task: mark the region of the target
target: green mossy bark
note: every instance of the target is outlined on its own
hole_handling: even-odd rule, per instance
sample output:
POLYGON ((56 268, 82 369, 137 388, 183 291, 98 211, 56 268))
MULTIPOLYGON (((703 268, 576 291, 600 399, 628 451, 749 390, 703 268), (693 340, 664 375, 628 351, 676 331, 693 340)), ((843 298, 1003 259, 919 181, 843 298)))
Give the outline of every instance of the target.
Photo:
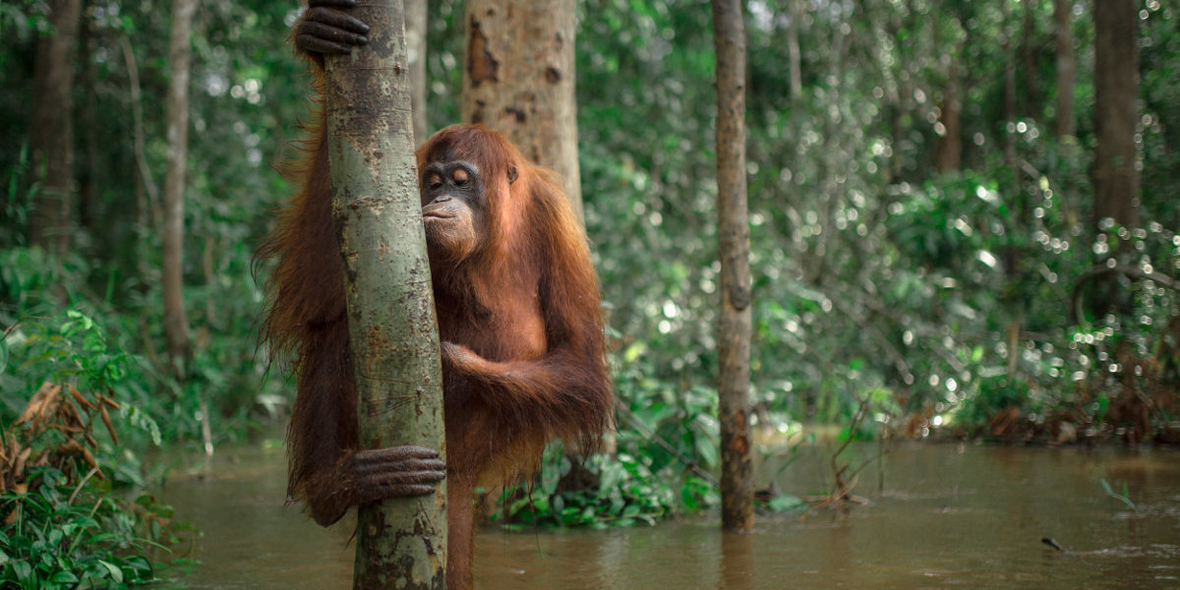
MULTIPOLYGON (((329 58, 326 63, 328 129, 333 208, 343 259, 351 344, 357 384, 360 447, 377 448, 410 444, 445 450, 439 342, 417 183, 402 0, 374 0, 356 7, 352 13, 371 25, 369 44, 346 56, 329 58)), ((445 589, 446 531, 445 485, 440 484, 433 495, 407 499, 393 499, 359 509, 354 588, 445 589)))

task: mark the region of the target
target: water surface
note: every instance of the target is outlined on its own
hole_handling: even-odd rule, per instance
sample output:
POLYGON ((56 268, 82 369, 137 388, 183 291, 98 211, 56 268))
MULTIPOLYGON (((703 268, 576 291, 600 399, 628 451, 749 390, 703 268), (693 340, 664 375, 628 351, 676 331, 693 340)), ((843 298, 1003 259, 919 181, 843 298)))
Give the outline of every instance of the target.
MULTIPOLYGON (((1046 589, 1180 588, 1180 451, 1150 450, 1002 447, 966 444, 908 444, 895 447, 880 465, 884 487, 878 492, 878 465, 862 470, 856 493, 870 501, 841 513, 822 508, 801 519, 799 513, 760 515, 753 534, 721 534, 716 513, 630 529, 509 532, 487 527, 476 536, 476 588, 569 590, 614 589, 939 589, 943 588, 1046 589), (1104 479, 1120 494, 1125 486, 1132 506, 1105 493, 1104 479), (1042 537, 1052 537, 1068 550, 1064 553, 1041 543, 1042 537)), ((283 589, 350 589, 353 552, 350 521, 322 530, 293 507, 284 506, 285 464, 281 451, 243 450, 218 453, 209 479, 177 476, 157 495, 203 532, 192 544, 176 548, 178 555, 203 561, 203 566, 164 572, 170 579, 158 587, 283 589)), ((761 469, 760 488, 774 478, 785 492, 801 496, 819 493, 831 479, 826 448, 813 448, 779 472, 771 458, 761 469)), ((850 462, 874 452, 877 447, 853 449, 850 462)))

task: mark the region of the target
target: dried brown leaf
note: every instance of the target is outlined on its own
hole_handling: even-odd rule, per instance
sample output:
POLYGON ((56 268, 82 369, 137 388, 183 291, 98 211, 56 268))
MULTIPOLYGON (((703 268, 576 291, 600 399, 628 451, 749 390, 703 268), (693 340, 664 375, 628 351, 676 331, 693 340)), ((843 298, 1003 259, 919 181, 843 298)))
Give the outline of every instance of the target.
POLYGON ((111 436, 115 445, 118 445, 118 437, 113 426, 112 422, 106 407, 100 407, 100 413, 102 420, 111 436))
POLYGON ((69 384, 68 389, 70 394, 76 402, 85 408, 92 411, 98 409, 95 405, 84 397, 74 386, 73 384, 69 384))
MULTIPOLYGON (((15 423, 18 424, 22 423, 35 419, 39 419, 43 416, 50 415, 55 411, 61 390, 61 385, 55 385, 49 382, 44 382, 28 403, 25 409, 15 423)), ((35 421, 34 427, 38 426, 35 421)))
POLYGON ((61 404, 61 410, 60 414, 67 424, 81 427, 85 427, 85 423, 82 419, 81 414, 70 400, 63 400, 61 404))
MULTIPOLYGON (((98 469, 98 464, 93 454, 87 449, 83 448, 82 451, 82 455, 86 463, 95 469, 98 469)), ((97 474, 100 479, 105 479, 100 469, 97 472, 97 474)))
POLYGON ((30 448, 25 448, 17 457, 15 466, 13 472, 16 477, 22 476, 25 470, 27 460, 33 450, 30 448))

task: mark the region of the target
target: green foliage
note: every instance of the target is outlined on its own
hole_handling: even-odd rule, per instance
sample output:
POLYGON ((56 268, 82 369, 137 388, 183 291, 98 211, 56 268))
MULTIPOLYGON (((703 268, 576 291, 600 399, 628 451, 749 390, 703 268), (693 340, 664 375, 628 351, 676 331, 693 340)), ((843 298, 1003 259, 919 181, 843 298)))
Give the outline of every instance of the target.
POLYGON ((144 521, 136 512, 106 494, 87 489, 79 495, 81 485, 67 479, 63 473, 52 468, 40 468, 33 473, 34 492, 24 494, 5 495, 0 498, 4 513, 16 516, 0 529, 0 586, 24 589, 121 588, 150 581, 153 577, 153 567, 143 555, 151 542, 137 536, 136 530, 144 521))
POLYGON ((7 428, 4 441, 8 455, 0 474, 8 493, 0 497, 0 513, 9 516, 0 531, 0 586, 22 588, 121 588, 152 580, 154 570, 145 555, 150 547, 175 541, 170 509, 144 494, 133 503, 122 500, 124 486, 145 484, 137 451, 117 448, 112 437, 118 429, 126 435, 138 432, 159 444, 159 428, 153 419, 127 400, 116 403, 136 358, 126 353, 111 350, 105 333, 93 319, 80 311, 68 310, 61 319, 31 321, 10 327, 0 345, 11 354, 0 367, 3 371, 3 406, 0 413, 7 428), (56 401, 47 401, 45 385, 29 404, 20 423, 13 423, 32 393, 26 389, 28 383, 62 384, 74 393, 72 400, 62 391, 56 401), (119 412, 109 417, 106 407, 100 409, 105 429, 100 427, 95 409, 117 404, 119 412), (14 459, 18 454, 37 466, 24 471, 25 459, 14 459), (94 457, 82 447, 88 443, 96 449, 94 457))
MULTIPOLYGON (((957 416, 961 420, 970 425, 979 425, 986 424, 988 420, 1002 411, 1011 408, 1019 409, 1028 408, 1031 404, 1030 390, 1027 382, 1010 379, 1005 375, 981 378, 977 393, 964 403, 957 416)), ((1034 410, 1044 410, 1040 407, 1033 407, 1034 410)))
MULTIPOLYGON (((548 451, 534 485, 527 490, 510 489, 501 496, 501 510, 492 518, 505 520, 507 528, 516 529, 539 526, 555 526, 559 527, 588 526, 595 528, 610 526, 632 526, 638 523, 653 524, 676 509, 676 494, 666 478, 655 477, 651 469, 651 460, 619 452, 616 456, 594 455, 581 464, 572 463, 558 444, 548 451), (571 485, 575 481, 589 481, 590 485, 571 485)), ((699 480, 689 477, 680 494, 699 505, 700 495, 709 491, 693 489, 701 487, 699 480)), ((700 506, 688 505, 695 510, 700 506)))
MULTIPOLYGON (((1180 320, 1174 276, 1180 269, 1180 108, 1180 34, 1175 7, 1145 1, 1140 22, 1142 228, 1093 227, 1089 177, 1093 147, 1093 24, 1084 2, 1072 22, 1077 49, 1076 138, 1053 138, 1055 83, 1052 2, 1015 5, 1006 22, 999 3, 871 0, 799 3, 804 9, 796 23, 787 0, 747 2, 747 149, 755 322, 752 382, 755 427, 835 421, 853 438, 900 431, 916 417, 976 434, 999 412, 1013 407, 1037 429, 1064 422, 1100 436, 1124 428, 1110 414, 1147 395, 1155 423, 1180 417, 1180 320), (935 170, 952 73, 961 75, 961 170, 935 170), (1110 258, 1129 269, 1113 281, 1125 305, 1117 315, 1094 307, 1096 282, 1082 279, 1110 258), (1017 117, 1006 121, 1004 71, 1015 60, 1017 117), (798 34, 800 86, 788 80, 791 27, 798 34), (871 419, 849 426, 866 406, 871 419), (1027 32, 1018 12, 1032 8, 1027 32)), ((149 187, 160 183, 168 148, 164 123, 169 15, 155 3, 95 3, 85 11, 75 104, 95 107, 95 121, 76 121, 78 202, 71 254, 57 260, 27 246, 26 231, 39 194, 30 172, 29 123, 36 40, 47 31, 43 1, 0 2, 0 136, 0 245, 0 416, 10 423, 42 381, 61 377, 116 391, 125 435, 114 478, 131 484, 145 480, 142 451, 160 443, 200 440, 201 418, 209 418, 216 442, 242 438, 258 424, 282 419, 293 393, 286 379, 267 379, 266 350, 256 350, 253 332, 263 302, 250 259, 291 188, 274 170, 298 158, 299 121, 307 119, 307 75, 285 44, 299 7, 293 2, 207 0, 199 11, 194 46, 184 278, 194 352, 179 381, 162 356, 160 203, 149 187), (141 110, 142 150, 132 136, 141 110)), ((592 457, 581 467, 551 450, 529 494, 507 496, 504 521, 561 525, 642 522, 717 503, 708 474, 717 470, 719 440, 715 399, 717 290, 712 22, 699 1, 588 0, 579 4, 576 46, 579 150, 587 226, 604 290, 620 406, 616 458, 592 457)), ((464 49, 462 2, 430 2, 428 114, 433 130, 457 121, 464 49)))

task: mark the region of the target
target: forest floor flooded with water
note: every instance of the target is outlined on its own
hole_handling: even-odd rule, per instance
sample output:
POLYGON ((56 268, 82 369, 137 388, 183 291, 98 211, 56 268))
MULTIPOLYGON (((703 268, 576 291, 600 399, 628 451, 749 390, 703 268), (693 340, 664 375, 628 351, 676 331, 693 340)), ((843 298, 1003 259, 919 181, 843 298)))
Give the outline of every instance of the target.
MULTIPOLYGON (((716 512, 636 528, 510 532, 488 525, 476 537, 475 587, 485 589, 609 589, 966 588, 1021 589, 1180 588, 1180 452, 1164 449, 1096 449, 912 443, 899 445, 864 470, 857 493, 869 501, 838 512, 823 507, 803 516, 798 512, 760 515, 752 534, 722 534, 716 512), (1042 542, 1045 537, 1056 540, 1063 551, 1042 542)), ((173 557, 200 561, 199 565, 166 568, 156 588, 350 589, 354 550, 351 517, 325 531, 292 506, 285 506, 285 458, 280 450, 241 449, 218 452, 210 477, 175 476, 157 495, 202 532, 174 550, 173 557)), ((780 471, 773 456, 762 463, 760 486, 774 479, 784 492, 805 497, 824 489, 829 451, 821 447, 799 451, 800 456, 780 471)), ((876 452, 876 445, 852 449, 866 457, 876 452)))

